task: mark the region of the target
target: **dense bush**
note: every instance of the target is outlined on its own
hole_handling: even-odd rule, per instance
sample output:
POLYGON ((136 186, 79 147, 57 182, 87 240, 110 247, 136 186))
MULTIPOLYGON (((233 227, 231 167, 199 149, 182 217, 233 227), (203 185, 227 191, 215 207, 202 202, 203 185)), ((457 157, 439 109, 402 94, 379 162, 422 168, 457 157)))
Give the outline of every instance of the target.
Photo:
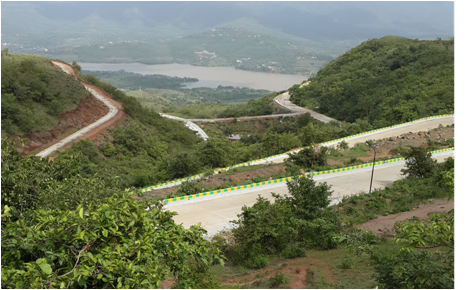
POLYGON ((297 166, 305 170, 311 169, 315 166, 323 166, 327 165, 327 152, 329 151, 329 147, 321 146, 317 151, 315 147, 306 148, 296 153, 289 153, 289 158, 285 162, 286 166, 289 167, 293 166, 297 166))
POLYGON ((387 254, 385 253, 377 254, 374 259, 376 263, 374 267, 376 275, 375 276, 377 281, 382 288, 391 289, 454 289, 454 266, 442 261, 447 257, 440 253, 436 253, 425 251, 410 250, 410 251, 403 250, 392 252, 387 254))
POLYGON ((335 214, 327 209, 329 202, 328 198, 331 194, 330 187, 326 183, 317 185, 312 179, 300 178, 288 182, 288 189, 291 196, 280 196, 273 193, 275 200, 274 204, 262 197, 258 197, 257 202, 251 207, 243 207, 238 220, 232 221, 238 226, 232 230, 236 243, 230 247, 225 245, 224 251, 234 264, 242 264, 249 266, 258 265, 252 262, 261 257, 271 255, 280 255, 291 258, 304 256, 306 248, 330 249, 337 247, 336 236, 340 228, 340 224, 335 214), (247 265, 244 261, 250 261, 247 265))
POLYGON ((175 276, 177 288, 216 288, 220 285, 214 280, 209 268, 213 262, 222 263, 222 257, 218 249, 202 237, 207 232, 198 226, 185 229, 172 220, 173 213, 162 209, 162 204, 151 205, 137 202, 120 189, 118 179, 100 174, 87 179, 81 176, 77 160, 50 161, 36 156, 23 157, 15 150, 10 142, 2 139, 2 210, 1 214, 2 230, 2 270, 2 288, 156 288, 170 275, 175 276))
POLYGON ((317 76, 310 79, 310 84, 301 88, 297 85, 289 89, 292 95, 291 101, 298 105, 306 105, 312 109, 318 106, 319 111, 331 117, 349 122, 353 122, 359 118, 368 120, 374 127, 383 127, 409 121, 423 117, 446 113, 454 111, 454 41, 426 41, 414 40, 393 36, 386 36, 380 39, 371 39, 352 49, 331 62, 318 72, 317 76))
POLYGON ((64 74, 61 70, 55 69, 50 61, 43 57, 28 55, 13 55, 4 50, 1 55, 1 96, 1 112, 2 132, 5 131, 8 135, 12 135, 28 133, 33 130, 49 130, 58 124, 58 116, 65 111, 76 108, 80 100, 86 98, 89 94, 80 83, 74 80, 72 76, 64 74))
POLYGON ((2 205, 9 207, 12 221, 22 219, 29 223, 35 218, 35 210, 60 208, 64 210, 73 210, 80 204, 84 209, 101 203, 103 199, 114 197, 120 190, 121 183, 116 179, 102 171, 100 176, 90 176, 88 180, 82 176, 79 161, 82 154, 70 155, 67 160, 57 160, 50 162, 43 158, 34 156, 23 157, 14 148, 12 142, 2 138, 2 163, 1 167, 2 205))

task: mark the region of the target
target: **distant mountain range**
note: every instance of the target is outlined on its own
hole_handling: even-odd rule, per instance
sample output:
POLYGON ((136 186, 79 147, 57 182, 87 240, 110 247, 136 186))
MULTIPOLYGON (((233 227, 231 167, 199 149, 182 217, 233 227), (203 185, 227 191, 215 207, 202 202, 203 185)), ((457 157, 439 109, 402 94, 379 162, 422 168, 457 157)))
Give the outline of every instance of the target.
POLYGON ((40 54, 54 57, 54 50, 64 51, 111 42, 136 41, 151 43, 162 43, 224 27, 237 27, 283 40, 293 40, 300 49, 317 47, 335 49, 328 54, 335 57, 365 40, 390 35, 396 35, 409 38, 432 39, 439 37, 446 40, 454 36, 454 2, 327 2, 290 2, 176 2, 172 1, 140 2, 71 2, 64 2, 2 2, 1 14, 2 34, 2 49, 8 48, 11 53, 27 53, 40 54))

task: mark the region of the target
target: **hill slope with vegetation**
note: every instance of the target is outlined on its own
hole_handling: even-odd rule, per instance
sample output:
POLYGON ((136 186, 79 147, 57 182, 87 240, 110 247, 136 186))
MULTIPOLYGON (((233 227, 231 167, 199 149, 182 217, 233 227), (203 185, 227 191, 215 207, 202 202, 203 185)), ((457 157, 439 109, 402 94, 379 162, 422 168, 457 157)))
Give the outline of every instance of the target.
POLYGON ((353 122, 358 119, 366 119, 377 128, 404 122, 427 116, 448 113, 454 110, 454 39, 447 41, 426 41, 414 40, 393 36, 387 36, 380 39, 371 39, 352 49, 335 60, 319 71, 316 77, 310 79, 310 84, 301 88, 295 86, 291 89, 292 95, 291 99, 295 104, 309 107, 318 111, 331 117, 349 122, 353 122))
POLYGON ((7 50, 3 50, 1 56, 1 77, 2 81, 1 88, 1 113, 2 135, 12 135, 28 133, 34 130, 49 130, 55 127, 59 121, 59 115, 64 112, 72 110, 76 108, 81 100, 84 99, 90 95, 82 85, 71 76, 63 73, 60 69, 55 69, 49 59, 40 56, 32 55, 21 55, 9 54, 7 50))

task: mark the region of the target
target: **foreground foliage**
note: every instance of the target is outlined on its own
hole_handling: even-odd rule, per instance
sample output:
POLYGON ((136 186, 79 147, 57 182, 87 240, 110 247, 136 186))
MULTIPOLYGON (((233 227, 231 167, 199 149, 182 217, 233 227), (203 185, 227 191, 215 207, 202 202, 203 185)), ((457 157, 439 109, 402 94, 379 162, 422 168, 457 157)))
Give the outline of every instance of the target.
POLYGON ((176 288, 217 288, 218 284, 213 278, 209 268, 214 262, 223 264, 223 256, 213 244, 202 237, 207 232, 198 225, 187 229, 174 223, 171 217, 177 214, 163 210, 161 204, 139 203, 112 183, 115 179, 107 175, 82 178, 74 160, 55 163, 35 156, 23 157, 16 152, 9 141, 2 140, 2 244, 2 288, 155 288, 171 276, 175 276, 176 288))

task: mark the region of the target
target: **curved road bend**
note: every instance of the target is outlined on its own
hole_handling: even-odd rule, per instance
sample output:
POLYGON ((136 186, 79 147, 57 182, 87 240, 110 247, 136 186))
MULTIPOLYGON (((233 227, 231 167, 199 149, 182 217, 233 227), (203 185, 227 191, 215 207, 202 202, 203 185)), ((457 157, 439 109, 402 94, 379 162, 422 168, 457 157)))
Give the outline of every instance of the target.
MULTIPOLYGON (((115 117, 119 113, 119 109, 108 99, 100 93, 90 85, 82 83, 89 92, 96 98, 100 101, 104 103, 109 108, 109 112, 104 116, 93 123, 83 128, 69 136, 61 140, 53 145, 35 155, 37 156, 46 157, 53 153, 53 152, 62 148, 75 140, 79 139, 98 127, 102 125, 115 117)), ((60 62, 52 61, 53 64, 58 66, 66 73, 74 75, 76 79, 76 74, 71 66, 60 62)))
POLYGON ((297 106, 290 101, 290 96, 289 92, 285 92, 274 99, 274 101, 282 107, 290 111, 295 112, 301 114, 310 113, 311 117, 315 119, 325 123, 329 123, 331 121, 338 121, 334 119, 319 113, 312 110, 297 106))
MULTIPOLYGON (((212 236, 219 231, 234 226, 228 222, 237 219, 237 214, 241 213, 242 205, 251 206, 256 202, 256 198, 260 195, 272 201, 274 198, 270 195, 273 192, 283 195, 289 193, 285 182, 250 188, 203 197, 194 198, 194 199, 169 203, 164 207, 171 211, 175 211, 179 215, 172 217, 177 224, 182 224, 187 228, 200 222, 202 226, 208 231, 208 236, 212 236)), ((325 181, 332 186, 333 193, 331 198, 333 204, 339 201, 342 197, 361 193, 362 192, 367 193, 369 189, 371 173, 372 168, 368 167, 350 171, 314 176, 314 180, 321 182, 325 181)), ((404 167, 405 161, 397 162, 375 166, 373 185, 373 189, 380 189, 390 185, 395 181, 402 178, 401 169, 404 167)), ((448 151, 435 154, 433 156, 439 163, 450 156, 454 156, 454 151, 448 151)))

